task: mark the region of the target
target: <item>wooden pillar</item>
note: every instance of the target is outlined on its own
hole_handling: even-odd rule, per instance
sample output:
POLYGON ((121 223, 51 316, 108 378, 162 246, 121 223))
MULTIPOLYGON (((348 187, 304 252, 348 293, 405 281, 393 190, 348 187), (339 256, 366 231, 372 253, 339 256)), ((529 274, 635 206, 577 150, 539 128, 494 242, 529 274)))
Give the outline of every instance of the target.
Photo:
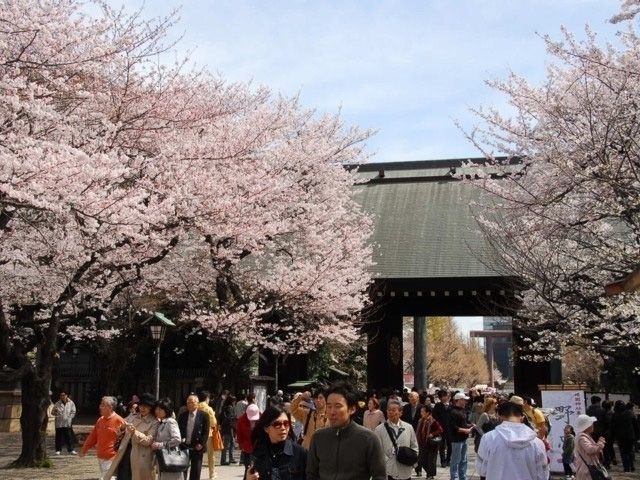
POLYGON ((521 332, 514 331, 513 339, 514 361, 514 387, 515 393, 521 396, 529 396, 534 398, 536 402, 541 403, 541 396, 538 385, 548 385, 552 384, 552 363, 548 361, 534 362, 522 359, 519 354, 519 350, 523 344, 521 332))
POLYGON ((427 368, 427 317, 414 317, 414 387, 425 391, 428 387, 427 368))
POLYGON ((371 324, 368 333, 367 362, 367 382, 368 388, 377 390, 388 388, 401 390, 404 384, 403 373, 402 328, 402 317, 398 315, 385 315, 371 324))

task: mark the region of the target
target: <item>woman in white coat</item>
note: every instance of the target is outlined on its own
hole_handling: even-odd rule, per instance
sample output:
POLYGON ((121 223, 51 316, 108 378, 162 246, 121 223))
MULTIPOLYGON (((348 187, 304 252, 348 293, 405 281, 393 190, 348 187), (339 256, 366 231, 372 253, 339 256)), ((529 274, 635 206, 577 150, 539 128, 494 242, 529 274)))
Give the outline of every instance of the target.
MULTIPOLYGON (((158 428, 155 441, 150 447, 155 451, 165 447, 171 448, 179 446, 181 442, 181 437, 179 427, 174 415, 171 399, 166 398, 157 402, 155 409, 155 415, 159 422, 158 428)), ((159 480, 182 480, 183 472, 160 472, 159 480)))

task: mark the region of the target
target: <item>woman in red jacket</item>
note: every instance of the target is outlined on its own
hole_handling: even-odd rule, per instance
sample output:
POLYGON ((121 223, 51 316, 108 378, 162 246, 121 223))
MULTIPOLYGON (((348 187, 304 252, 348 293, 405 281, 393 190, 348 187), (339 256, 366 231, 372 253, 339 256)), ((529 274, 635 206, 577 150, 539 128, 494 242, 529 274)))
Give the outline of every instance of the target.
POLYGON ((253 452, 253 445, 251 437, 251 433, 256 423, 260 417, 260 412, 258 406, 254 404, 250 404, 243 415, 238 418, 237 423, 236 433, 239 447, 241 451, 241 462, 245 467, 244 477, 245 476, 251 461, 251 455, 253 452))
POLYGON ((435 419, 432 415, 432 406, 429 404, 421 406, 421 418, 418 425, 416 434, 419 448, 419 464, 425 469, 426 473, 427 479, 431 479, 435 477, 436 473, 436 461, 440 442, 442 442, 442 435, 443 431, 442 427, 435 419))

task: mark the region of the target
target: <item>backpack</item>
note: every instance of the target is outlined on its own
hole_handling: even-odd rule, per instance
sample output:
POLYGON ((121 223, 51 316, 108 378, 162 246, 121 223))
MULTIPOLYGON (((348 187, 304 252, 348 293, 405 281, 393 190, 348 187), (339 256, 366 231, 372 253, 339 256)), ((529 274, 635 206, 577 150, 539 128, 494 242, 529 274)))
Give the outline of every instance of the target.
POLYGON ((486 433, 495 429, 501 422, 501 420, 497 417, 489 417, 489 419, 481 425, 482 430, 485 434, 486 433))
POLYGON ((231 429, 235 428, 236 420, 235 411, 232 406, 228 405, 222 409, 220 421, 221 426, 226 429, 231 429))

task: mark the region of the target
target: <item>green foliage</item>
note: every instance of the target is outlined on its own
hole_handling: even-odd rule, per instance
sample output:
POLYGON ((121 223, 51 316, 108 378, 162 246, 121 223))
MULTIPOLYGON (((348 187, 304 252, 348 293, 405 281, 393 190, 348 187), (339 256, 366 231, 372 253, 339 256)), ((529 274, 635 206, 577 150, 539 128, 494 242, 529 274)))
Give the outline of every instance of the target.
POLYGON ((45 458, 36 461, 36 468, 52 468, 52 463, 49 457, 45 457, 45 458))
POLYGON ((363 390, 366 389, 366 373, 367 369, 366 360, 366 337, 363 336, 357 341, 350 345, 346 345, 330 343, 325 343, 317 350, 309 354, 308 361, 309 377, 315 379, 326 381, 330 380, 330 367, 336 368, 347 373, 349 381, 353 383, 355 387, 363 390))

